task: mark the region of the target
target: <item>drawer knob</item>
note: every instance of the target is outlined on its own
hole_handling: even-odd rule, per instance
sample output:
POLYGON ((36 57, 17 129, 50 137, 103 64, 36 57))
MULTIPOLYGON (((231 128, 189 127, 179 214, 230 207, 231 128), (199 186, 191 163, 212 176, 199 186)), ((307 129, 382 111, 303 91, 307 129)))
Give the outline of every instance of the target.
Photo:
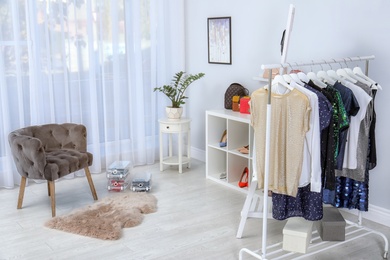
POLYGON ((169 126, 165 127, 168 129, 169 129, 169 126))

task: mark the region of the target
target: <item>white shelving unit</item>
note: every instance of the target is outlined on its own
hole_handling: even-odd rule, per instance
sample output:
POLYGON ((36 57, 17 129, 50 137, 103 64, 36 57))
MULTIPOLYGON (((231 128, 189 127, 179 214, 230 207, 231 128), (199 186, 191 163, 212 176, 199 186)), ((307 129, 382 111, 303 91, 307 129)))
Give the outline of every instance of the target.
POLYGON ((249 171, 249 178, 248 186, 250 184, 252 169, 252 156, 251 147, 253 147, 253 130, 250 124, 250 115, 230 110, 208 110, 206 113, 206 178, 240 191, 247 192, 248 188, 239 188, 238 183, 245 167, 248 167, 249 171), (219 144, 224 130, 227 130, 227 147, 220 147, 219 144), (238 148, 249 145, 250 154, 239 153, 238 148), (226 173, 226 179, 221 179, 220 177, 222 173, 226 173))

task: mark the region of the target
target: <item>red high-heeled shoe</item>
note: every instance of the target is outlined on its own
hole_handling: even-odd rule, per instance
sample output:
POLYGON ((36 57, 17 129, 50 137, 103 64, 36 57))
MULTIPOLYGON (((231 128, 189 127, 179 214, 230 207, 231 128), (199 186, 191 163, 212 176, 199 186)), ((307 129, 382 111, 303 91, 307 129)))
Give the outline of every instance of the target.
POLYGON ((242 188, 247 187, 248 185, 248 179, 249 171, 247 167, 245 167, 242 174, 239 182, 238 183, 239 187, 242 188))

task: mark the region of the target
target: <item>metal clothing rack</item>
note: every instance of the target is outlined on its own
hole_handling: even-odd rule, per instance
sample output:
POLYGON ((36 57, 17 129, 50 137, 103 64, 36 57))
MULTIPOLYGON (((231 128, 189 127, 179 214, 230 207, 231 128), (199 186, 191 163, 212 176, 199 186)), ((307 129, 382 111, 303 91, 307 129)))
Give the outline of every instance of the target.
MULTIPOLYGON (((270 129, 271 107, 271 97, 272 75, 271 70, 279 68, 281 72, 286 68, 296 66, 298 67, 338 63, 340 64, 350 62, 365 61, 365 74, 368 75, 369 61, 375 59, 375 56, 371 55, 372 56, 365 56, 351 57, 339 59, 322 60, 318 61, 302 62, 298 63, 294 62, 292 66, 291 63, 271 64, 262 65, 260 68, 270 70, 268 82, 268 95, 266 128, 265 167, 263 204, 262 213, 255 209, 258 202, 258 197, 255 193, 257 185, 257 179, 255 175, 252 179, 245 203, 242 211, 240 225, 238 229, 237 238, 241 238, 246 221, 247 218, 261 218, 261 214, 263 219, 262 242, 262 256, 257 253, 260 250, 252 251, 246 248, 242 248, 239 253, 239 259, 242 260, 243 253, 247 253, 258 259, 266 260, 267 248, 275 247, 276 245, 267 246, 267 231, 268 209, 268 186, 269 164, 270 129)), ((382 233, 362 226, 362 212, 358 210, 358 223, 356 223, 346 220, 348 224, 366 232, 368 232, 357 237, 353 237, 340 243, 334 244, 324 249, 309 253, 314 254, 319 252, 339 245, 368 234, 376 234, 382 237, 385 243, 383 259, 387 259, 388 255, 388 241, 386 236, 382 233)), ((320 243, 328 243, 324 241, 320 243)))

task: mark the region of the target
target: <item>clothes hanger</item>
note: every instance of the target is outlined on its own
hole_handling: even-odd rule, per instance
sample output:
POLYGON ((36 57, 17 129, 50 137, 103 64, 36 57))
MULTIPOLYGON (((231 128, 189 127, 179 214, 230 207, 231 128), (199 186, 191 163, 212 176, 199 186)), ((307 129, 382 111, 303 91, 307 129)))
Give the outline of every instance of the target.
MULTIPOLYGON (((329 85, 333 85, 337 82, 334 79, 330 78, 326 71, 325 71, 321 65, 320 65, 322 70, 317 72, 317 76, 318 78, 326 83, 331 84, 329 85)), ((326 64, 328 64, 325 61, 323 62, 326 64)))
MULTIPOLYGON (((325 88, 328 86, 318 78, 317 79, 317 75, 313 72, 313 68, 314 67, 310 66, 310 72, 306 74, 308 81, 307 82, 308 84, 310 80, 317 86, 321 88, 325 88)), ((312 62, 313 64, 313 61, 312 62)), ((321 67, 322 69, 322 66, 321 67)))
POLYGON ((336 81, 330 78, 326 72, 327 71, 324 71, 321 65, 322 70, 317 72, 317 77, 321 80, 329 84, 333 85, 337 82, 336 81))
MULTIPOLYGON (((362 77, 360 77, 356 74, 349 68, 344 68, 345 71, 349 76, 357 81, 367 85, 368 86, 373 86, 371 85, 375 84, 370 81, 362 77)), ((364 74, 360 69, 361 74, 363 74, 364 76, 364 74)), ((347 63, 344 59, 345 64, 347 64, 347 63)), ((350 61, 352 62, 352 60, 350 57, 350 61)), ((377 86, 373 87, 376 88, 376 87, 377 86)))
POLYGON ((326 72, 329 77, 337 82, 338 80, 341 84, 346 85, 346 83, 345 79, 341 78, 336 72, 337 71, 331 70, 329 70, 326 72))
POLYGON ((338 81, 340 77, 336 74, 336 73, 333 69, 331 70, 326 71, 327 75, 331 78, 337 81, 337 79, 338 81))
POLYGON ((297 75, 300 80, 305 83, 308 83, 310 80, 306 74, 302 72, 298 72, 297 75))
MULTIPOLYGON (((341 83, 344 85, 346 84, 346 81, 337 74, 335 70, 333 70, 333 67, 329 64, 327 65, 329 65, 331 69, 326 72, 328 76, 332 79, 341 83)), ((335 64, 336 63, 337 63, 335 59, 333 59, 335 64)), ((341 68, 341 65, 340 66, 341 68)))
MULTIPOLYGON (((318 86, 318 87, 325 88, 328 86, 320 80, 314 72, 311 71, 306 75, 309 80, 307 81, 311 80, 314 84, 318 86)), ((321 67, 322 69, 322 66, 321 67)))
MULTIPOLYGON (((290 75, 298 85, 303 86, 307 83, 309 82, 309 80, 306 75, 301 71, 299 69, 292 72, 290 70, 290 75)), ((297 68, 298 67, 298 63, 296 63, 297 68)), ((292 69, 291 65, 289 64, 291 68, 292 69)))
POLYGON ((283 79, 287 82, 286 83, 290 84, 293 80, 294 81, 290 75, 291 74, 286 74, 282 75, 283 79))
MULTIPOLYGON (((348 77, 349 75, 349 78, 354 80, 357 81, 352 83, 360 82, 365 84, 369 86, 372 84, 368 81, 354 74, 355 73, 351 70, 353 69, 348 68, 348 66, 345 59, 344 60, 344 61, 347 67, 342 69, 343 70, 339 72, 340 74, 348 77)), ((350 61, 352 62, 352 60, 350 57, 350 61)))
POLYGON ((351 70, 348 67, 348 65, 345 59, 343 57, 344 62, 346 66, 346 68, 343 68, 343 67, 339 61, 340 69, 337 70, 336 73, 338 76, 354 84, 358 82, 358 81, 354 75, 349 75, 349 71, 348 73, 347 69, 351 70))
POLYGON ((280 93, 278 87, 281 86, 285 87, 286 89, 286 90, 290 90, 290 91, 294 89, 293 87, 289 85, 281 75, 276 75, 272 81, 272 89, 276 90, 275 91, 274 93, 281 94, 285 94, 288 92, 286 91, 284 93, 280 93))
POLYGON ((313 72, 309 72, 307 75, 308 78, 316 85, 322 88, 326 88, 327 86, 326 84, 319 79, 317 77, 315 73, 313 72))
POLYGON ((360 77, 359 77, 355 74, 354 73, 352 70, 353 69, 348 68, 344 68, 344 69, 350 77, 355 78, 353 79, 357 79, 356 80, 369 85, 370 83, 370 82, 360 77))
POLYGON ((356 67, 353 69, 353 73, 359 77, 371 83, 369 84, 372 84, 372 88, 374 89, 378 89, 382 90, 382 87, 377 83, 373 80, 364 74, 360 67, 356 67))
POLYGON ((356 79, 348 73, 347 69, 352 71, 351 69, 347 68, 341 68, 339 69, 338 69, 336 73, 341 77, 351 82, 352 83, 356 83, 359 81, 356 79))
POLYGON ((303 86, 304 84, 298 77, 296 73, 296 71, 295 73, 291 65, 292 64, 287 63, 290 67, 291 69, 289 74, 284 74, 283 77, 286 81, 288 83, 291 85, 291 82, 295 82, 298 85, 303 86))
POLYGON ((304 82, 302 82, 302 80, 297 76, 299 75, 295 73, 291 73, 287 75, 291 76, 290 77, 297 85, 304 86, 304 82))

